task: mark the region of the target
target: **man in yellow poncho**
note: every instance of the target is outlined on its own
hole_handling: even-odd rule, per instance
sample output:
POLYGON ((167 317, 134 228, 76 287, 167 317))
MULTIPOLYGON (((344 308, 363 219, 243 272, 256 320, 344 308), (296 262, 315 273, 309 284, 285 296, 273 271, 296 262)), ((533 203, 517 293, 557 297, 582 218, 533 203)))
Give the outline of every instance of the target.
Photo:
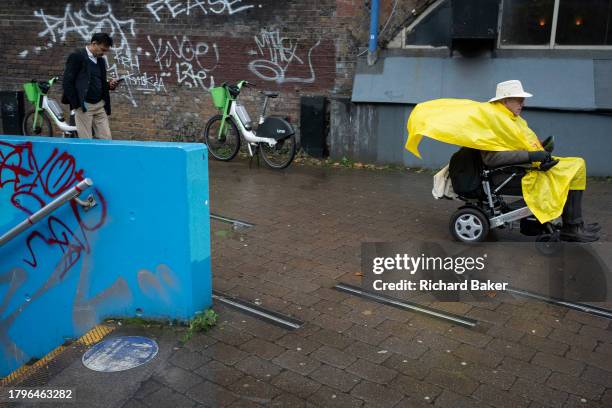
MULTIPOLYGON (((487 167, 544 162, 552 158, 535 134, 520 116, 525 98, 533 96, 524 91, 520 81, 512 80, 498 83, 495 97, 484 103, 459 99, 440 99, 417 104, 408 121, 408 138, 405 148, 420 158, 418 146, 423 136, 440 141, 479 150, 487 167)), ((542 224, 561 216, 563 220, 561 238, 568 241, 591 242, 598 239, 599 224, 583 224, 581 205, 583 191, 586 187, 586 168, 584 160, 576 157, 570 158, 555 157, 559 162, 547 171, 527 171, 518 184, 504 188, 513 188, 522 194, 527 205, 542 224)))

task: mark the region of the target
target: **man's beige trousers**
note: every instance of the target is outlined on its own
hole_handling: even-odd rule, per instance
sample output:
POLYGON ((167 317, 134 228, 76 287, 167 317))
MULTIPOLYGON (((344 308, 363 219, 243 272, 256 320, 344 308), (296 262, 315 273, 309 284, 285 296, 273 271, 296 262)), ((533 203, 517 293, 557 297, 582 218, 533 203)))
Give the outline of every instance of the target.
POLYGON ((111 139, 111 133, 107 114, 104 109, 105 103, 103 99, 97 103, 93 104, 87 103, 87 112, 83 112, 82 108, 78 108, 75 112, 75 120, 78 134, 78 138, 91 139, 93 138, 92 127, 95 134, 95 138, 100 139, 111 139))

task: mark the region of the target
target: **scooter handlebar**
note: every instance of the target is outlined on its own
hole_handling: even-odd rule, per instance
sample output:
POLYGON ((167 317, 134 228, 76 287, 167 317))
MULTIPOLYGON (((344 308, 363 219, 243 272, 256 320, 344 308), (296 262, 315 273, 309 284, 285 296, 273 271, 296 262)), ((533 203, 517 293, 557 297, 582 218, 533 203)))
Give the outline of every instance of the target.
POLYGON ((539 171, 547 171, 559 163, 559 160, 558 159, 554 159, 542 163, 541 162, 538 168, 539 171))

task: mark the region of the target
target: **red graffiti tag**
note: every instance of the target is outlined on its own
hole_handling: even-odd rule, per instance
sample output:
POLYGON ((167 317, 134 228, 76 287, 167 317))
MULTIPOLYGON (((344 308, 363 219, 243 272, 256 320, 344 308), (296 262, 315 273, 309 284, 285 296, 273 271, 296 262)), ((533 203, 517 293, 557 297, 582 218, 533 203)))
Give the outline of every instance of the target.
MULTIPOLYGON (((29 217, 52 200, 84 179, 83 170, 78 168, 75 158, 67 152, 60 152, 56 147, 43 163, 34 153, 34 146, 30 141, 16 144, 0 141, 0 189, 11 189, 10 203, 29 217)), ((35 247, 41 243, 46 246, 56 248, 63 254, 70 254, 63 262, 62 278, 80 259, 83 252, 88 255, 91 251, 88 235, 102 227, 106 221, 107 203, 103 196, 98 190, 94 189, 95 198, 98 203, 93 223, 89 214, 87 224, 83 218, 82 209, 74 200, 70 202, 71 215, 69 220, 63 220, 53 215, 48 217, 45 226, 30 233, 26 238, 26 245, 30 256, 23 261, 34 268, 39 265, 35 247), (72 228, 68 225, 78 225, 72 228)))

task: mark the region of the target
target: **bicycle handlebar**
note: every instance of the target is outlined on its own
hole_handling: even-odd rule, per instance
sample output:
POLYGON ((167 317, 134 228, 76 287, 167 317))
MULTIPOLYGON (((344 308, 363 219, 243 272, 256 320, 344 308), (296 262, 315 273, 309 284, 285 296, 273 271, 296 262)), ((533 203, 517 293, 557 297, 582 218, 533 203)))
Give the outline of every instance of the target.
POLYGON ((241 82, 242 84, 242 86, 252 87, 256 87, 258 86, 254 83, 253 83, 246 81, 240 81, 235 84, 236 85, 231 85, 226 82, 224 82, 219 86, 223 87, 234 86, 238 86, 241 82))

